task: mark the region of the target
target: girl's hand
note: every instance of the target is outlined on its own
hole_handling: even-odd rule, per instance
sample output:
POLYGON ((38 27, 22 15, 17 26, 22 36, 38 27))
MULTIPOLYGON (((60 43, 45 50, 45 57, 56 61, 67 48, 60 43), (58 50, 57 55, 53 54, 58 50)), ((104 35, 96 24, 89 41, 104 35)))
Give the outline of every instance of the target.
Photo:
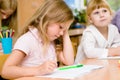
POLYGON ((63 38, 65 38, 67 36, 68 37, 69 36, 68 29, 66 29, 63 34, 63 38))
POLYGON ((37 75, 43 75, 52 73, 57 67, 57 62, 52 60, 51 61, 47 61, 40 65, 37 69, 38 72, 37 75))
POLYGON ((109 52, 108 56, 120 56, 120 47, 115 47, 117 48, 108 48, 109 52))

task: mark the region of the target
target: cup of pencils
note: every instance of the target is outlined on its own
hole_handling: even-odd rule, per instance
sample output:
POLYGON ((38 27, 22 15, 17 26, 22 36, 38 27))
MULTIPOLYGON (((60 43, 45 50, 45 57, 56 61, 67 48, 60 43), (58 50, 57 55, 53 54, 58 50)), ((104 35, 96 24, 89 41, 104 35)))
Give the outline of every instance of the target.
POLYGON ((11 29, 9 30, 1 31, 0 34, 1 41, 2 45, 3 53, 6 54, 10 54, 12 51, 12 38, 14 34, 15 31, 11 29))

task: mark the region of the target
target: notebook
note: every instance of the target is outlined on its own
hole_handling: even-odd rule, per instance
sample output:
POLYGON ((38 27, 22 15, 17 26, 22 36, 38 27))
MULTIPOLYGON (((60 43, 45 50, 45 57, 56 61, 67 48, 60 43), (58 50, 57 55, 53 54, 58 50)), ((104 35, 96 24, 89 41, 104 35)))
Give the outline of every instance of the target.
POLYGON ((64 69, 62 70, 59 68, 58 68, 51 74, 46 75, 42 76, 35 76, 38 77, 43 77, 56 78, 70 79, 74 79, 81 76, 86 74, 87 73, 92 72, 90 71, 98 69, 103 68, 103 66, 97 65, 84 65, 80 67, 74 68, 76 67, 72 68, 73 66, 77 66, 78 65, 73 65, 72 67, 70 66, 60 67, 64 69), (66 67, 70 67, 71 68, 66 68, 66 67))

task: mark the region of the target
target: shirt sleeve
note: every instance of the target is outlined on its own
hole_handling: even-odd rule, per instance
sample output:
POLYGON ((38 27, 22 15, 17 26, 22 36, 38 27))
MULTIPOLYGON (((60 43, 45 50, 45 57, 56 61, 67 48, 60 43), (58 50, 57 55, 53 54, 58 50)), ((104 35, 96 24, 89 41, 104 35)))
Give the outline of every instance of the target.
POLYGON ((30 54, 30 49, 31 51, 30 46, 31 46, 30 42, 30 38, 29 38, 26 36, 21 36, 16 42, 13 48, 13 50, 17 49, 23 51, 27 56, 29 52, 30 54))
POLYGON ((107 49, 103 47, 99 47, 99 45, 97 45, 96 39, 95 35, 94 37, 92 33, 88 31, 89 32, 85 32, 82 38, 81 43, 82 41, 83 52, 85 53, 86 57, 91 58, 98 58, 107 57, 108 55, 108 49, 107 49))
POLYGON ((116 47, 120 46, 120 35, 117 28, 115 26, 114 31, 114 37, 112 45, 112 47, 116 47))

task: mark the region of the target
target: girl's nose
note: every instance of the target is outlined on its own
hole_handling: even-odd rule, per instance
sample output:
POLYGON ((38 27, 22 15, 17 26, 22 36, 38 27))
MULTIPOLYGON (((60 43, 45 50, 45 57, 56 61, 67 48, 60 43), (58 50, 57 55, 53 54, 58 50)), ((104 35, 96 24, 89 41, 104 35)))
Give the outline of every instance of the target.
POLYGON ((101 11, 100 16, 101 17, 105 16, 104 15, 101 11))
POLYGON ((64 31, 62 29, 59 34, 62 35, 63 35, 64 31))

